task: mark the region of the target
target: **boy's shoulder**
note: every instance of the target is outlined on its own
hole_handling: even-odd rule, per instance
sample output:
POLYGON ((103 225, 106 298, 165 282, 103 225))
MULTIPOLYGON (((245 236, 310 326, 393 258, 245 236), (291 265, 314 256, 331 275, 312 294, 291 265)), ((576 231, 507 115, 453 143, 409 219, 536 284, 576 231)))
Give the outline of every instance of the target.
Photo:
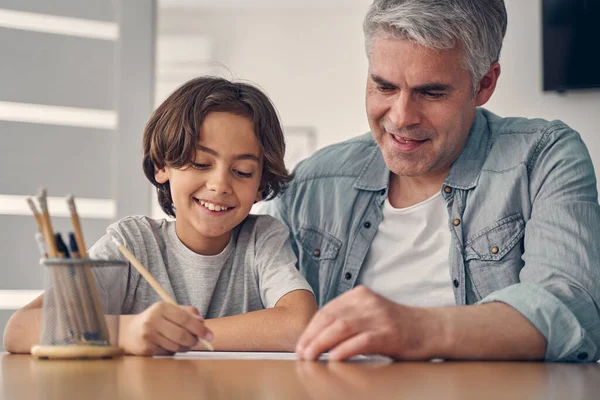
POLYGON ((345 141, 327 146, 317 151, 309 157, 299 162, 294 171, 294 178, 291 183, 298 183, 307 180, 327 177, 344 176, 357 176, 362 170, 365 164, 372 158, 373 150, 377 150, 377 145, 370 132, 364 134, 345 141))
POLYGON ((155 237, 164 235, 169 224, 174 223, 174 220, 164 219, 155 219, 145 216, 129 216, 123 218, 107 227, 106 234, 116 234, 127 243, 132 244, 139 240, 143 240, 148 235, 155 237))

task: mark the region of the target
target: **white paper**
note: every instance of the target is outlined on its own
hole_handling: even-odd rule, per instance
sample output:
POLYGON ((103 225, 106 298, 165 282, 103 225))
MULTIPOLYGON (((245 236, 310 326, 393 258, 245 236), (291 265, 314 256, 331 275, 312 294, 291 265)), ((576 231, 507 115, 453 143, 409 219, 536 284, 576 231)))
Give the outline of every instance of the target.
MULTIPOLYGON (((203 351, 189 351, 191 352, 177 353, 171 356, 155 356, 155 358, 190 359, 219 360, 225 359, 232 360, 297 360, 296 354, 292 352, 227 352, 217 351, 213 352, 203 351)), ((346 362, 362 362, 385 363, 390 363, 394 360, 386 356, 378 355, 359 355, 347 359, 346 362)), ((329 357, 328 353, 324 353, 319 357, 319 361, 328 361, 329 357)))

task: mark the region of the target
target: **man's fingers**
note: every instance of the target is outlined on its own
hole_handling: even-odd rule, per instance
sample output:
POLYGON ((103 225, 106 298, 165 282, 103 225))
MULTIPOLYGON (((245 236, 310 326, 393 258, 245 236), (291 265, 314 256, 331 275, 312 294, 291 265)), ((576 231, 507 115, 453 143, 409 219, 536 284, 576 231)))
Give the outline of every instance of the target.
POLYGON ((340 361, 361 354, 371 354, 377 351, 374 349, 375 341, 373 332, 367 331, 353 336, 342 342, 330 351, 329 356, 329 360, 334 361, 340 361))
POLYGON ((305 350, 320 333, 329 325, 335 321, 335 318, 328 312, 328 308, 327 306, 316 313, 311 320, 298 340, 296 348, 296 353, 299 359, 303 359, 303 355, 305 350))
POLYGON ((315 360, 323 353, 337 346, 342 342, 353 336, 356 332, 352 325, 345 319, 338 319, 322 329, 308 344, 305 348, 301 357, 303 360, 315 360))

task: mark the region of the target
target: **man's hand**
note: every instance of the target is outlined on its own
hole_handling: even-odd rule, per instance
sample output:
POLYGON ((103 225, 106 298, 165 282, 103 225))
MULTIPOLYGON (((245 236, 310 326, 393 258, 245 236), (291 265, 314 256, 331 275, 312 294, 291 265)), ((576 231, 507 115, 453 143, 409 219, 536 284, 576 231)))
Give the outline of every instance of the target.
POLYGON ((393 302, 375 293, 362 285, 329 302, 315 315, 298 341, 296 352, 299 359, 306 360, 315 360, 323 353, 329 351, 330 360, 342 360, 358 354, 384 354, 398 359, 413 360, 427 360, 435 357, 436 349, 431 346, 442 341, 441 324, 433 317, 434 309, 408 307, 393 302))
POLYGON ((198 343, 198 337, 212 340, 212 334, 204 325, 204 321, 196 308, 189 306, 182 306, 174 305, 163 302, 157 302, 140 314, 121 319, 123 326, 121 332, 121 345, 127 354, 142 355, 164 355, 188 351, 198 343))

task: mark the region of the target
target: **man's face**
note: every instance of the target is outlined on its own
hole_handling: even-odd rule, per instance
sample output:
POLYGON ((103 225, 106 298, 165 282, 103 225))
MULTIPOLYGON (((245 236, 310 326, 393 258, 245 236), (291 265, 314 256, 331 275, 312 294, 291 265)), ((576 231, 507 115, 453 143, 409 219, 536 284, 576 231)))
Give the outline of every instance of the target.
POLYGON ((479 98, 473 96, 471 75, 462 66, 462 53, 459 48, 447 51, 437 51, 426 48, 407 40, 378 36, 373 40, 369 62, 369 73, 366 91, 366 109, 370 127, 389 169, 396 175, 422 178, 446 176, 451 165, 463 149, 475 115, 475 111, 479 98))

